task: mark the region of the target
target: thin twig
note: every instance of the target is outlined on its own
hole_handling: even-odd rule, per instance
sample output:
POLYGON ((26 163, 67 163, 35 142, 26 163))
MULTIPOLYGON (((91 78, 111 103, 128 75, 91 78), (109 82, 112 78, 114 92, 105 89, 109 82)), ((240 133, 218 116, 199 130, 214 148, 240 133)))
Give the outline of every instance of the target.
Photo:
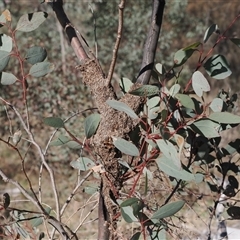
POLYGON ((4 106, 6 113, 9 123, 9 129, 11 137, 13 134, 12 126, 12 122, 10 117, 8 113, 7 107, 5 106, 4 106))
POLYGON ((18 155, 21 160, 22 165, 22 169, 26 178, 31 191, 35 199, 34 203, 35 202, 37 202, 38 205, 42 212, 45 213, 45 211, 41 204, 40 203, 33 189, 32 184, 26 172, 24 163, 24 159, 21 154, 17 147, 16 147, 10 143, 0 138, 0 141, 4 142, 6 144, 14 150, 16 151, 18 155))
POLYGON ((8 102, 4 100, 4 99, 0 97, 0 100, 4 101, 15 113, 19 119, 23 128, 27 133, 29 137, 31 142, 37 149, 40 156, 42 162, 46 168, 48 172, 50 177, 54 195, 56 208, 57 218, 59 221, 60 219, 60 214, 59 199, 56 185, 54 175, 52 170, 48 164, 45 158, 45 156, 41 148, 37 143, 35 140, 33 135, 31 131, 27 126, 24 121, 21 115, 17 109, 12 105, 8 102))
POLYGON ((71 201, 78 189, 88 178, 92 173, 92 171, 89 171, 87 175, 79 182, 78 183, 71 193, 70 195, 67 199, 65 203, 62 207, 61 212, 60 210, 60 215, 62 216, 66 208, 71 201))
POLYGON ((98 60, 98 45, 96 31, 96 18, 94 14, 94 11, 91 4, 90 3, 88 4, 92 14, 93 18, 94 33, 94 37, 95 51, 95 56, 98 60))
POLYGON ((30 201, 41 211, 42 211, 42 210, 37 201, 23 188, 21 184, 16 181, 12 180, 14 179, 9 179, 1 169, 0 170, 0 175, 2 178, 4 182, 8 182, 12 184, 19 189, 24 196, 30 201))
POLYGON ((93 211, 98 205, 98 201, 90 210, 88 213, 87 215, 86 213, 86 215, 82 221, 81 221, 77 227, 74 232, 77 232, 79 228, 83 225, 84 222, 93 211))
POLYGON ((106 86, 109 86, 112 78, 113 73, 115 68, 117 57, 118 52, 120 43, 122 37, 123 23, 123 12, 125 5, 125 0, 121 0, 120 4, 119 5, 119 15, 118 26, 117 37, 115 45, 113 50, 113 54, 111 64, 109 69, 108 74, 106 81, 106 86))
POLYGON ((91 195, 84 205, 78 208, 75 212, 70 215, 66 221, 69 222, 67 221, 71 220, 74 215, 81 210, 81 215, 80 213, 79 221, 81 221, 85 208, 91 204, 98 202, 98 200, 94 199, 96 200, 92 200, 90 199, 94 198, 97 193, 93 193, 95 194, 91 195))

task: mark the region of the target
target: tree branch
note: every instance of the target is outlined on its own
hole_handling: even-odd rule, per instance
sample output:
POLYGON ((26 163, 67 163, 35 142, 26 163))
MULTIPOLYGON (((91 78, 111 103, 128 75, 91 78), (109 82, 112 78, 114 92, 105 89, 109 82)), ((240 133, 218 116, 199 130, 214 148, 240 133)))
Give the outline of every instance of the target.
POLYGON ((107 87, 109 85, 112 78, 112 77, 114 70, 117 58, 118 51, 120 43, 122 37, 123 23, 123 12, 125 4, 125 0, 121 0, 120 4, 119 5, 119 14, 118 29, 116 42, 113 50, 113 54, 111 63, 108 74, 106 84, 107 87))
POLYGON ((150 79, 152 70, 154 66, 154 62, 157 45, 161 27, 164 8, 165 4, 165 0, 152 0, 152 14, 151 23, 144 49, 143 59, 141 67, 141 69, 138 76, 137 83, 146 84, 148 84, 150 79))
MULTIPOLYGON (((55 13, 58 20, 65 31, 73 49, 76 55, 80 61, 84 61, 88 59, 90 59, 89 58, 78 37, 76 33, 75 29, 68 18, 64 11, 63 6, 63 1, 61 0, 56 0, 53 2, 48 2, 48 3, 52 8, 55 13)), ((85 41, 84 38, 83 41, 85 41)))

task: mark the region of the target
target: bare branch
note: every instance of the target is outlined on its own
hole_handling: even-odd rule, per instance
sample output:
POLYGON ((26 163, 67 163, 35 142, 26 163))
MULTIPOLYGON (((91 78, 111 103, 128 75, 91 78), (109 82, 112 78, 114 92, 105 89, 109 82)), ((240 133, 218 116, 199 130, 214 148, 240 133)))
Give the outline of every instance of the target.
POLYGON ((121 0, 120 4, 119 5, 119 14, 118 29, 116 42, 113 50, 113 54, 111 63, 108 74, 106 82, 106 86, 108 86, 110 84, 114 70, 117 58, 118 51, 120 43, 122 37, 123 23, 123 12, 125 4, 125 0, 121 0))
POLYGON ((0 101, 1 100, 11 108, 15 113, 20 121, 21 124, 23 128, 26 132, 27 133, 31 143, 36 147, 39 154, 42 162, 49 174, 51 181, 53 191, 55 200, 56 208, 57 219, 60 220, 60 214, 59 199, 56 185, 54 176, 53 171, 46 161, 45 156, 43 151, 39 145, 35 140, 33 135, 31 131, 27 126, 24 121, 21 115, 17 109, 7 101, 0 97, 0 101))
POLYGON ((76 55, 80 61, 84 61, 88 59, 90 59, 89 58, 85 50, 76 33, 76 31, 75 29, 66 15, 63 8, 63 1, 61 0, 56 0, 53 2, 48 2, 49 6, 50 4, 52 8, 55 13, 58 20, 65 31, 67 35, 73 49, 76 55))
POLYGON ((149 81, 151 76, 152 69, 153 69, 156 50, 161 27, 164 8, 165 4, 165 0, 153 0, 151 25, 149 30, 144 49, 143 59, 141 67, 141 69, 138 76, 137 83, 146 84, 148 84, 149 81))

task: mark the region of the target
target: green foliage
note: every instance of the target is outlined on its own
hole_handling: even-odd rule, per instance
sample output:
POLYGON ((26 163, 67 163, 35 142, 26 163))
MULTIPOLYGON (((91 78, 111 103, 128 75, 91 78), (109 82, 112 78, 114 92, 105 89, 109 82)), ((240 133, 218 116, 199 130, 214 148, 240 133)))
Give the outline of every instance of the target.
POLYGON ((98 114, 93 114, 89 116, 85 119, 84 123, 84 127, 85 135, 87 139, 92 137, 95 133, 97 129, 100 122, 100 115, 98 114))
POLYGON ((47 117, 49 118, 45 118, 44 121, 45 124, 55 128, 60 128, 64 127, 64 123, 62 119, 61 118, 51 117, 47 117))
POLYGON ((85 157, 81 157, 75 161, 73 161, 69 164, 74 168, 82 171, 86 171, 90 169, 95 166, 95 163, 90 159, 85 157))
MULTIPOLYGON (((174 193, 184 192, 186 186, 190 185, 194 182, 204 184, 213 192, 220 192, 229 197, 235 196, 239 185, 236 177, 230 172, 238 173, 235 163, 223 159, 227 156, 232 157, 240 149, 235 141, 229 143, 225 148, 220 145, 222 135, 228 130, 234 127, 240 123, 240 117, 230 112, 235 106, 237 98, 236 93, 231 97, 228 93, 223 90, 219 92, 218 96, 209 102, 206 93, 212 90, 208 80, 201 71, 205 71, 211 77, 218 80, 223 80, 230 76, 232 72, 229 67, 226 58, 222 55, 217 54, 211 55, 213 49, 215 45, 211 48, 205 50, 205 44, 216 30, 217 26, 213 25, 206 32, 202 43, 198 42, 190 45, 176 52, 174 56, 173 66, 169 69, 158 63, 153 77, 159 79, 158 86, 148 85, 142 86, 128 93, 147 98, 141 113, 140 134, 144 140, 139 147, 140 153, 132 156, 141 156, 141 162, 136 165, 128 163, 127 171, 139 171, 137 180, 141 176, 145 183, 144 190, 145 195, 149 190, 149 182, 148 175, 143 173, 142 165, 151 172, 150 167, 153 161, 160 171, 169 177, 170 181, 175 188, 161 207, 157 210, 150 205, 150 201, 145 199, 143 192, 140 199, 130 197, 121 204, 121 212, 122 216, 126 222, 132 223, 136 217, 140 223, 145 226, 152 226, 155 228, 164 223, 167 227, 169 222, 165 218, 172 217, 183 208, 185 202, 181 200, 177 201, 170 201, 173 197, 174 193), (191 61, 194 52, 199 55, 196 65, 196 69, 190 77, 188 82, 184 88, 177 84, 187 60, 191 61), (218 165, 218 172, 221 176, 219 183, 216 183, 214 175, 212 181, 209 181, 207 177, 209 169, 213 168, 213 162, 218 165), (175 77, 175 83, 172 85, 166 85, 167 73, 171 73, 171 78, 175 77), (145 213, 141 205, 146 205, 151 208, 153 213, 152 217, 145 213), (228 177, 228 185, 220 190, 224 183, 228 177), (143 223, 139 213, 144 214, 145 218, 143 223), (165 221, 159 223, 152 220, 160 219, 165 221)), ((115 145, 123 154, 126 154, 127 147, 127 143, 121 148, 115 145)), ((131 238, 139 240, 141 233, 137 231, 131 238)), ((216 42, 216 46, 225 37, 220 35, 216 42)), ((235 217, 231 208, 228 212, 231 217, 235 217)), ((136 179, 135 188, 138 183, 136 179)), ((130 195, 134 192, 132 188, 130 195)), ((161 232, 159 228, 157 234, 161 232)), ((147 227, 144 231, 148 232, 147 227)), ((130 142, 129 149, 131 149, 130 142)))
POLYGON ((165 205, 156 211, 151 218, 154 219, 161 219, 172 216, 173 215, 179 211, 181 210, 185 203, 184 201, 176 201, 178 202, 173 202, 165 205))
POLYGON ((123 153, 127 155, 134 156, 139 156, 139 151, 138 149, 134 144, 130 142, 125 140, 126 139, 119 138, 119 137, 117 138, 113 136, 112 137, 114 146, 123 153))
POLYGON ((106 103, 113 108, 119 111, 125 112, 128 115, 134 119, 138 119, 138 117, 130 107, 124 103, 114 100, 107 100, 106 103))
POLYGON ((17 24, 16 29, 17 31, 30 32, 37 29, 46 19, 48 15, 46 12, 34 12, 36 13, 31 13, 23 15, 19 20, 17 24))

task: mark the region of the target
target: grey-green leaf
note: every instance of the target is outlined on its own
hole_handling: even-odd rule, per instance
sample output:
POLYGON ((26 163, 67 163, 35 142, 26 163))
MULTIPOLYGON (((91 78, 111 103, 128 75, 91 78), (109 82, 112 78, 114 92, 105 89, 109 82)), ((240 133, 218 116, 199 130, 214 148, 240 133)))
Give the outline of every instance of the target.
POLYGON ((185 108, 194 109, 195 109, 195 106, 193 101, 190 96, 189 96, 185 94, 178 94, 180 93, 176 94, 175 96, 179 101, 185 108))
POLYGON ((5 34, 0 34, 0 49, 1 51, 5 51, 10 53, 12 51, 13 41, 12 43, 12 38, 8 36, 5 34))
POLYGON ((38 28, 46 19, 48 15, 46 12, 34 12, 36 13, 23 14, 25 15, 21 16, 17 24, 16 30, 24 32, 29 32, 34 30, 38 28))
POLYGON ((100 118, 100 114, 94 113, 96 114, 92 114, 85 119, 84 124, 84 129, 85 135, 87 139, 93 136, 95 133, 97 129, 100 122, 101 116, 100 118))
POLYGON ((34 77, 42 77, 54 70, 54 64, 53 64, 49 62, 41 62, 34 64, 30 69, 29 74, 33 76, 34 77))
POLYGON ((133 211, 132 207, 128 206, 126 207, 122 207, 120 208, 121 212, 121 214, 124 220, 128 223, 136 222, 139 220, 133 215, 133 211))
POLYGON ((123 79, 122 77, 119 84, 121 89, 122 89, 123 93, 127 93, 130 89, 133 84, 131 80, 127 78, 123 77, 123 79))
POLYGON ((60 146, 64 144, 65 144, 70 141, 69 137, 66 137, 65 135, 62 135, 58 136, 58 138, 50 143, 51 146, 60 146))
POLYGON ((192 130, 199 134, 208 138, 212 138, 219 137, 219 132, 220 126, 219 124, 214 122, 209 119, 205 118, 207 119, 201 119, 196 121, 190 125, 189 126, 192 130))
POLYGON ((207 42, 207 41, 212 34, 218 29, 218 26, 216 24, 212 24, 206 31, 203 40, 204 38, 204 43, 207 42))
POLYGON ((185 203, 184 201, 180 200, 181 201, 172 202, 165 205, 156 211, 151 218, 152 219, 161 219, 172 216, 176 213, 181 210, 185 203))
POLYGON ((10 85, 16 82, 17 80, 16 75, 15 77, 12 73, 2 72, 1 74, 0 72, 1 84, 4 85, 10 85))
POLYGON ((132 240, 139 240, 141 235, 141 232, 137 232, 129 239, 132 240))
POLYGON ((29 48, 27 51, 25 59, 27 60, 27 62, 33 65, 39 62, 41 62, 45 60, 47 56, 47 53, 45 49, 43 48, 38 46, 34 46, 34 47, 29 48))
POLYGON ((10 56, 9 52, 0 50, 0 72, 2 72, 4 70, 8 63, 10 58, 10 56))
POLYGON ((151 85, 146 85, 142 86, 136 89, 129 92, 130 94, 138 96, 142 96, 149 97, 154 95, 159 94, 159 87, 151 85))
POLYGON ((73 141, 69 141, 65 144, 71 149, 81 149, 82 147, 82 145, 77 142, 72 140, 73 141))
POLYGON ((160 101, 160 97, 158 96, 154 96, 156 97, 153 97, 147 100, 146 105, 149 106, 147 107, 151 109, 152 108, 158 105, 159 105, 160 101))
MULTIPOLYGON (((33 228, 34 226, 34 228, 37 227, 43 223, 43 216, 42 216, 37 217, 36 215, 36 218, 31 220, 31 224, 33 228)), ((45 209, 46 213, 50 214, 50 213, 52 209, 50 207, 46 207, 45 209)))
POLYGON ((120 207, 123 207, 130 206, 138 202, 139 200, 140 199, 133 197, 135 198, 130 198, 124 201, 120 204, 120 207))
POLYGON ((232 74, 232 71, 230 69, 226 59, 224 56, 217 54, 218 55, 214 55, 208 59, 204 65, 204 67, 209 76, 218 80, 224 79, 228 77, 232 74))
POLYGON ((230 38, 230 39, 233 43, 239 47, 240 47, 240 39, 238 38, 230 38))
POLYGON ((240 122, 240 116, 235 115, 228 112, 215 112, 211 114, 210 113, 209 119, 210 119, 217 122, 225 124, 239 124, 240 122))
POLYGON ((174 177, 178 179, 181 179, 186 181, 190 181, 195 180, 194 175, 187 171, 182 169, 179 169, 173 161, 172 159, 167 158, 164 156, 161 157, 156 159, 157 164, 160 170, 167 174, 168 175, 174 177))
POLYGON ((213 112, 220 112, 222 111, 225 104, 223 100, 220 98, 214 98, 209 107, 211 108, 213 112))
POLYGON ((74 168, 82 171, 86 171, 93 168, 95 165, 95 163, 90 159, 86 157, 81 157, 79 158, 75 161, 73 161, 69 164, 74 168))
POLYGON ((203 93, 203 92, 207 92, 210 91, 210 86, 207 80, 204 76, 200 71, 195 71, 192 76, 192 85, 193 89, 195 92, 197 96, 202 97, 203 93))
POLYGON ((161 139, 157 139, 159 140, 156 140, 158 146, 165 157, 169 159, 176 165, 178 169, 181 169, 181 163, 178 152, 177 151, 175 147, 170 141, 161 139))
POLYGON ((56 128, 60 128, 64 127, 64 122, 61 118, 55 117, 46 117, 48 118, 44 118, 44 120, 43 120, 46 125, 56 128))
POLYGON ((178 67, 184 64, 191 56, 195 50, 196 49, 193 49, 189 48, 191 49, 185 48, 187 49, 181 49, 176 52, 174 56, 174 67, 178 67))
POLYGON ((114 100, 107 100, 106 103, 113 108, 119 111, 121 111, 125 113, 129 116, 133 118, 134 119, 138 119, 138 117, 134 111, 126 104, 122 102, 114 100))
POLYGON ((170 89, 169 92, 170 96, 174 97, 177 93, 178 94, 181 88, 182 87, 178 84, 174 84, 170 89))
POLYGON ((113 137, 112 136, 114 146, 123 153, 127 155, 134 156, 139 156, 139 154, 140 154, 138 149, 134 144, 130 142, 125 140, 125 139, 118 137, 119 138, 113 137))

